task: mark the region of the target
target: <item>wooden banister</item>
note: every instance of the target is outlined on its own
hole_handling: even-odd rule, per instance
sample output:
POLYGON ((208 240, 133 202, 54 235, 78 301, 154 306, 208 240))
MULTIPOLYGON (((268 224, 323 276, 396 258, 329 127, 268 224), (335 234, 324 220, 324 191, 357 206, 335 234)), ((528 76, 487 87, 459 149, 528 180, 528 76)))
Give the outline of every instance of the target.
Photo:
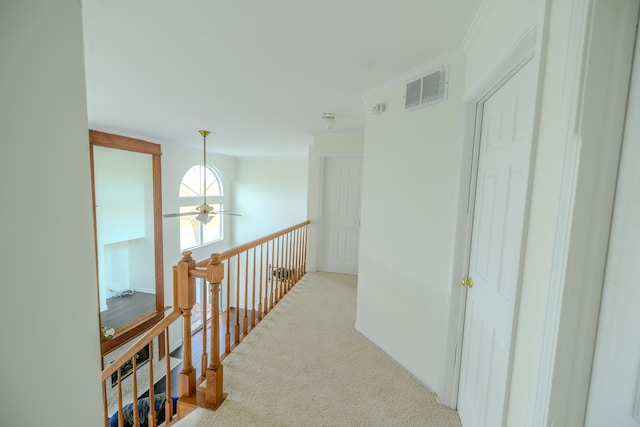
POLYGON ((170 426, 175 420, 171 395, 169 344, 168 338, 169 326, 182 316, 179 311, 174 310, 156 324, 118 357, 106 368, 101 372, 103 397, 104 423, 105 427, 109 426, 109 406, 107 395, 106 381, 110 380, 113 374, 116 374, 117 382, 116 398, 117 402, 117 415, 118 425, 124 425, 124 410, 122 379, 122 368, 126 363, 131 363, 132 369, 132 396, 133 426, 141 426, 138 404, 138 369, 137 355, 144 347, 148 347, 149 383, 149 412, 146 416, 147 420, 146 425, 157 427, 158 415, 155 411, 154 388, 154 360, 153 341, 164 333, 166 338, 158 342, 165 347, 158 350, 159 354, 165 354, 166 369, 165 373, 166 383, 164 426, 170 426))
POLYGON ((174 310, 148 331, 122 354, 118 357, 107 367, 102 372, 102 380, 105 381, 125 363, 133 358, 142 348, 146 346, 176 320, 182 316, 179 311, 174 310))
POLYGON ((212 254, 210 261, 207 267, 207 280, 210 285, 212 312, 212 332, 210 354, 210 363, 206 371, 206 401, 213 405, 214 410, 220 405, 226 396, 223 390, 223 366, 220 359, 219 312, 219 299, 220 285, 224 277, 224 266, 221 262, 219 254, 212 254))
MULTIPOLYGON (((308 220, 295 225, 268 235, 230 249, 219 254, 221 261, 223 261, 248 250, 256 247, 264 243, 266 243, 290 232, 310 224, 310 220, 308 220)), ((205 259, 196 263, 196 267, 204 267, 208 264, 209 260, 205 259)))
POLYGON ((178 415, 182 417, 198 406, 215 410, 226 398, 223 388, 223 366, 221 362, 282 298, 306 272, 306 240, 308 220, 298 224, 228 250, 219 254, 212 254, 210 258, 197 262, 193 260, 189 251, 183 252, 183 257, 173 269, 175 311, 183 315, 183 368, 180 374, 179 386, 178 415), (196 301, 196 279, 204 279, 209 286, 209 297, 211 304, 211 327, 207 328, 207 298, 202 296, 203 345, 200 357, 201 376, 196 380, 196 370, 192 365, 191 313, 196 301), (222 355, 220 345, 220 323, 222 312, 226 319, 225 343, 222 355), (234 330, 233 347, 231 341, 231 326, 234 330), (222 290, 225 297, 220 308, 222 290), (231 311, 235 311, 232 324, 231 311))
POLYGON ((183 367, 179 377, 179 392, 181 398, 191 397, 195 395, 196 387, 196 372, 192 364, 191 327, 191 313, 196 301, 195 277, 189 272, 195 268, 195 261, 192 259, 190 251, 185 251, 181 260, 176 267, 177 271, 177 287, 178 293, 177 304, 183 316, 183 367))

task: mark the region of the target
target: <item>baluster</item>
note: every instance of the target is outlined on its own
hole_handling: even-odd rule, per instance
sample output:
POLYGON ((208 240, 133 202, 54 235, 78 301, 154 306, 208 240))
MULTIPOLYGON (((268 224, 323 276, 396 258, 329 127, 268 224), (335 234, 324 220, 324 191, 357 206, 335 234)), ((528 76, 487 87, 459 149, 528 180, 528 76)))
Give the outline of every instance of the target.
POLYGON ((165 330, 166 338, 164 342, 165 352, 165 363, 166 375, 165 380, 166 388, 165 413, 165 425, 169 425, 170 422, 173 418, 173 405, 171 385, 170 346, 169 333, 169 329, 168 326, 165 330))
POLYGON ((303 240, 304 234, 304 229, 302 226, 299 230, 298 241, 299 248, 298 261, 298 275, 299 279, 301 279, 304 273, 303 272, 303 264, 302 260, 304 253, 304 244, 303 240))
POLYGON ((283 297, 288 291, 289 285, 289 281, 288 277, 289 273, 288 269, 289 267, 288 263, 289 255, 289 233, 286 233, 283 237, 284 244, 283 253, 283 297))
POLYGON ((195 279, 189 276, 189 269, 195 269, 195 262, 191 257, 191 251, 184 251, 182 260, 177 264, 178 294, 178 307, 181 311, 183 316, 183 367, 179 377, 179 394, 181 398, 185 398, 195 396, 196 384, 196 373, 192 363, 192 351, 191 318, 192 309, 195 304, 195 279))
POLYGON ((288 244, 287 267, 288 265, 287 277, 288 287, 287 291, 289 291, 293 284, 293 262, 292 264, 293 258, 293 232, 288 232, 287 236, 289 244, 288 244))
POLYGON ((276 239, 276 251, 275 266, 276 264, 275 273, 274 283, 275 289, 274 306, 279 302, 280 296, 280 272, 281 252, 280 235, 276 239))
POLYGON ((262 302, 263 288, 263 264, 264 256, 263 252, 264 244, 260 244, 260 265, 259 284, 258 307, 258 321, 261 321, 263 317, 263 306, 262 302))
POLYGON ((108 404, 107 399, 106 384, 106 380, 102 380, 103 401, 103 405, 104 423, 104 427, 109 427, 109 421, 108 404))
MULTIPOLYGON (((208 322, 207 313, 207 284, 205 280, 202 280, 201 295, 200 293, 201 301, 201 308, 202 330, 202 345, 201 368, 201 377, 204 377, 204 373, 206 368, 208 359, 207 350, 207 320, 208 322)), ((214 315, 212 311, 212 316, 214 315)))
POLYGON ((302 257, 302 227, 297 230, 298 237, 297 238, 298 251, 297 258, 297 277, 299 281, 302 277, 302 265, 301 261, 302 257))
POLYGON ((236 281, 236 308, 235 306, 236 312, 236 321, 234 333, 235 337, 235 345, 239 344, 240 340, 240 279, 240 275, 241 271, 240 267, 241 261, 241 254, 237 254, 236 274, 237 272, 236 281))
POLYGON ((230 323, 231 325, 230 316, 230 291, 231 287, 230 280, 231 257, 227 261, 227 269, 226 290, 226 323, 225 346, 225 353, 228 354, 230 353, 230 323))
POLYGON ((131 360, 132 360, 132 367, 133 371, 132 372, 133 394, 133 427, 140 427, 139 415, 138 398, 137 375, 137 355, 134 355, 131 360))
POLYGON ((288 289, 287 290, 288 285, 287 274, 288 274, 287 269, 287 265, 288 243, 288 235, 285 233, 282 237, 283 242, 282 255, 282 272, 283 276, 282 281, 282 298, 287 293, 288 289))
POLYGON ((248 284, 249 276, 248 278, 249 262, 249 254, 248 249, 245 253, 245 265, 244 274, 245 278, 244 293, 245 298, 244 299, 244 306, 243 327, 243 334, 245 337, 248 333, 248 284))
POLYGON ((304 237, 303 248, 304 246, 303 255, 303 262, 302 267, 303 271, 303 275, 306 274, 306 261, 307 247, 308 229, 308 225, 304 225, 304 237))
POLYGON ((270 311, 273 307, 275 297, 274 294, 275 280, 276 278, 274 274, 276 270, 275 269, 275 239, 271 239, 271 265, 269 273, 268 271, 270 293, 269 294, 269 302, 268 311, 270 311))
POLYGON ((212 333, 211 342, 211 352, 210 364, 206 371, 206 400, 216 408, 221 404, 225 397, 223 390, 223 366, 220 362, 220 357, 219 316, 213 316, 213 313, 217 313, 220 309, 218 304, 219 298, 220 284, 224 277, 224 267, 221 263, 219 254, 212 254, 207 270, 207 280, 209 280, 212 309, 212 322, 211 329, 212 333))
POLYGON ((297 282, 297 265, 298 243, 298 228, 292 231, 292 243, 293 247, 292 254, 292 283, 294 286, 297 282))
POLYGON ((255 303, 256 299, 255 291, 256 293, 256 249, 254 246, 253 251, 253 263, 252 267, 253 271, 252 286, 252 293, 251 316, 251 328, 253 329, 255 327, 256 315, 255 317, 256 307, 255 303))
POLYGON ((118 367, 117 372, 117 390, 118 412, 118 426, 124 426, 123 407, 122 389, 121 385, 122 381, 121 372, 121 367, 118 367))
POLYGON ((278 295, 277 302, 280 302, 283 296, 282 291, 282 273, 281 269, 284 268, 284 260, 283 256, 284 250, 284 237, 279 235, 278 240, 278 295))
POLYGON ((148 343, 149 359, 149 412, 147 422, 148 427, 157 427, 157 415, 155 409, 155 401, 154 378, 154 368, 153 364, 154 356, 152 341, 148 343))

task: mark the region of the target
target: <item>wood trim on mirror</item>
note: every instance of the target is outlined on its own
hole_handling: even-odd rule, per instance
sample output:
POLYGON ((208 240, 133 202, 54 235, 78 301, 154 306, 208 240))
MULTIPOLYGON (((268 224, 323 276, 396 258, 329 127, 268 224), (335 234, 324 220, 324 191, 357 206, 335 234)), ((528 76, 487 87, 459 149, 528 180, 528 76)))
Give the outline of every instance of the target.
MULTIPOLYGON (((161 165, 161 145, 142 140, 93 130, 89 130, 92 192, 94 220, 94 234, 96 257, 96 273, 98 268, 98 258, 96 214, 95 210, 96 204, 94 174, 93 146, 97 146, 152 155, 153 207, 154 231, 155 283, 155 311, 145 314, 117 330, 113 338, 107 341, 101 341, 101 351, 103 355, 132 339, 149 329, 164 317, 164 290, 162 204, 161 165)), ((99 275, 95 278, 99 289, 99 275)))

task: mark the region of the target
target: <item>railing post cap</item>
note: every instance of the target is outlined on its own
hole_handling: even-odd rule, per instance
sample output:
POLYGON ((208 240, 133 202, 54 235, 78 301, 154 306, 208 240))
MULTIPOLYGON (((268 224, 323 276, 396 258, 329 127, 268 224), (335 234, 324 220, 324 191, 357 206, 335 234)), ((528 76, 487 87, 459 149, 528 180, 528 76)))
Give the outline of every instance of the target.
POLYGON ((219 264, 221 263, 220 258, 220 254, 218 253, 214 253, 210 255, 210 264, 219 264))
POLYGON ((187 261, 185 262, 191 261, 193 260, 191 256, 192 252, 190 251, 183 251, 182 253, 182 257, 181 261, 187 261))

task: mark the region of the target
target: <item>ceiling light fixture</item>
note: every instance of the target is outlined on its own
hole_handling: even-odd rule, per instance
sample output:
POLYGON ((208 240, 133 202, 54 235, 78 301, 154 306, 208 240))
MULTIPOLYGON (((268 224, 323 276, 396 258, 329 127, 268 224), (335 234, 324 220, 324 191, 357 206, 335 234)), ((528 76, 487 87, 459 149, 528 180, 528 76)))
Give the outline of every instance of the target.
POLYGON ((335 114, 333 113, 322 113, 322 117, 324 121, 325 124, 325 128, 329 130, 333 129, 335 126, 335 114))

